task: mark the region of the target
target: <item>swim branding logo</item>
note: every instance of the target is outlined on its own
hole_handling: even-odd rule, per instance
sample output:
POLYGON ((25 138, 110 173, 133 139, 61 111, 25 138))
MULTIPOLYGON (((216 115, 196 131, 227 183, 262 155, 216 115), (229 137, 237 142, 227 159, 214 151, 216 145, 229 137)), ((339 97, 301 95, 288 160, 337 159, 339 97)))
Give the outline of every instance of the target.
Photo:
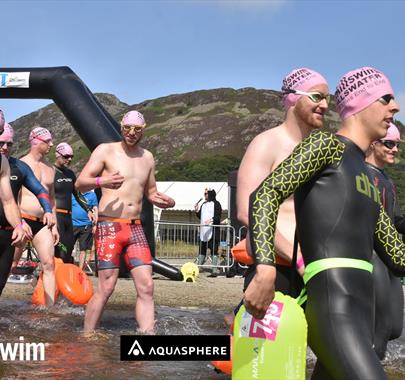
POLYGON ((0 88, 29 88, 29 80, 30 72, 0 72, 0 88))
POLYGON ((153 336, 141 335, 139 336, 121 336, 120 353, 121 360, 126 361, 199 361, 226 360, 230 359, 230 335, 200 335, 194 336, 186 335, 164 336, 153 336))
POLYGON ((8 342, 6 343, 0 342, 0 357, 2 361, 45 361, 45 348, 47 345, 47 343, 29 343, 24 341, 24 337, 20 335, 18 343, 12 343, 8 342))

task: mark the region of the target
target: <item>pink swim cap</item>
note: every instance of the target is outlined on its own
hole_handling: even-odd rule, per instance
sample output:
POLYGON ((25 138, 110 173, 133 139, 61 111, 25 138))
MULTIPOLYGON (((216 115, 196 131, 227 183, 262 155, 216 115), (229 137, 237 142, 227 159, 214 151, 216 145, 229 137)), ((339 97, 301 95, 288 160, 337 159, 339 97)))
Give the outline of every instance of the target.
POLYGON ((5 122, 4 114, 2 110, 0 108, 0 128, 1 130, 4 126, 5 122))
POLYGON ((390 123, 390 127, 388 128, 386 136, 383 138, 381 139, 384 140, 389 140, 396 141, 400 141, 400 133, 396 125, 392 123, 390 123))
POLYGON ((34 140, 38 140, 44 142, 48 140, 52 140, 52 136, 48 129, 41 127, 36 127, 31 131, 29 136, 29 140, 32 145, 34 145, 38 143, 39 142, 34 140))
POLYGON ((134 110, 127 112, 123 117, 121 123, 122 126, 146 126, 146 124, 143 116, 140 112, 134 110))
POLYGON ((56 148, 55 156, 57 157, 64 156, 73 156, 73 150, 71 146, 67 143, 65 142, 61 142, 63 143, 58 144, 56 148))
POLYGON ((322 84, 328 85, 327 81, 322 75, 315 71, 308 68, 299 68, 292 71, 283 79, 282 92, 284 92, 283 97, 283 104, 285 109, 287 110, 297 102, 302 95, 290 94, 285 92, 289 90, 294 90, 307 91, 316 86, 322 84))
POLYGON ((6 121, 4 124, 4 130, 2 134, 0 136, 0 141, 5 142, 13 142, 14 135, 14 131, 10 124, 9 125, 6 121))
POLYGON ((353 115, 363 110, 383 96, 389 94, 393 95, 394 93, 388 78, 380 71, 374 68, 368 67, 363 67, 349 72, 342 77, 338 83, 335 94, 335 98, 337 110, 342 120, 344 120, 353 115))

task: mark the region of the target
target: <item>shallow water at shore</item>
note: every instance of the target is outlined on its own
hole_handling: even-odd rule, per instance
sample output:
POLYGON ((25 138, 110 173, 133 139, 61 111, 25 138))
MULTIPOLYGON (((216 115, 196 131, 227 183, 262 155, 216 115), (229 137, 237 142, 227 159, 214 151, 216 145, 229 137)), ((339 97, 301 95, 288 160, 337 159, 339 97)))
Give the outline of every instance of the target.
MULTIPOLYGON (((120 362, 120 335, 130 335, 135 333, 135 326, 132 307, 113 305, 104 312, 100 332, 86 339, 81 335, 84 311, 83 307, 73 306, 63 301, 51 310, 46 310, 34 307, 25 301, 13 301, 1 299, 0 306, 2 312, 0 318, 1 343, 20 341, 18 337, 23 336, 25 342, 47 343, 45 360, 33 362, 21 361, 7 361, 0 364, 0 377, 6 379, 41 377, 42 378, 97 379, 131 379, 135 378, 146 379, 229 379, 230 376, 215 373, 207 362, 120 362)), ((157 306, 157 334, 174 335, 224 334, 227 330, 223 317, 225 311, 193 308, 177 308, 157 306)), ((401 338, 389 344, 388 354, 384 364, 391 380, 404 378, 405 370, 405 334, 401 338)), ((309 352, 308 359, 308 374, 314 362, 314 356, 309 352)))

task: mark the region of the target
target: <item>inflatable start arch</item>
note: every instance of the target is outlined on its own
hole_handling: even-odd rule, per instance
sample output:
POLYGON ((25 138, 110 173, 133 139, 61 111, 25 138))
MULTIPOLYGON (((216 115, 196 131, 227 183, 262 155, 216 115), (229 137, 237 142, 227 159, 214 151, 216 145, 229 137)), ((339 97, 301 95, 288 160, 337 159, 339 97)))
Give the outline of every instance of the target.
MULTIPOLYGON (((98 101, 93 94, 78 76, 68 67, 65 67, 37 68, 0 68, 0 98, 17 99, 52 99, 69 121, 88 148, 92 151, 101 143, 121 141, 120 126, 98 101)), ((154 227, 153 207, 143 207, 142 220, 148 242, 153 253, 155 245, 153 231, 154 227)), ((153 260, 153 270, 174 280, 182 280, 182 273, 177 269, 161 261, 153 260)), ((144 204, 150 202, 144 200, 144 204)))

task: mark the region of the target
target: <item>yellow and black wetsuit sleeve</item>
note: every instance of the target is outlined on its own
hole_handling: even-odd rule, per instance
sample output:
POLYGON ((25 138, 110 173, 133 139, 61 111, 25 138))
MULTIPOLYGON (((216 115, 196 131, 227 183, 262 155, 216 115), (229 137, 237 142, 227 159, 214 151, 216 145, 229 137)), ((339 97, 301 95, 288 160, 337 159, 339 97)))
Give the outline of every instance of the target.
POLYGON ((277 217, 280 204, 292 194, 298 187, 306 182, 328 165, 336 164, 340 162, 345 148, 345 144, 338 140, 336 136, 326 131, 318 130, 314 132, 295 148, 291 155, 278 166, 260 185, 250 196, 249 201, 249 219, 250 241, 254 256, 257 264, 275 265, 275 255, 274 238, 277 217))
POLYGON ((377 222, 374 238, 374 248, 381 259, 388 267, 392 272, 395 275, 400 277, 405 276, 405 245, 402 240, 393 223, 384 209, 381 204, 379 218, 377 222))

